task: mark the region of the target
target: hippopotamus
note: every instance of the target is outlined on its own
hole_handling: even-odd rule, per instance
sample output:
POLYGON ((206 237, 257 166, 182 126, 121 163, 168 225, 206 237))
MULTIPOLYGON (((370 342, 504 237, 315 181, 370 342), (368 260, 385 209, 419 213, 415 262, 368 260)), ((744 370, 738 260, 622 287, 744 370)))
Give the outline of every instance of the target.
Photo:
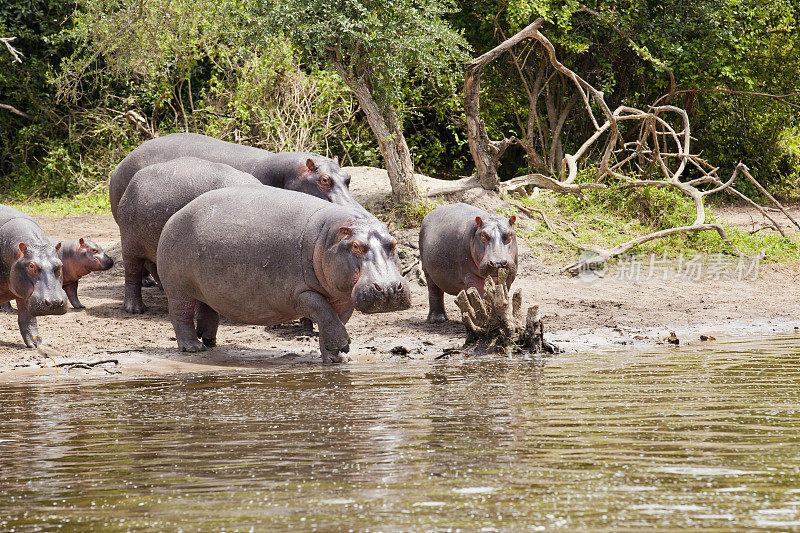
POLYGON ((0 205, 0 304, 16 299, 19 329, 26 346, 34 348, 40 341, 36 320, 36 316, 49 315, 59 315, 67 312, 67 298, 62 286, 62 263, 58 256, 59 245, 53 245, 48 239, 39 225, 29 216, 15 209, 0 205))
POLYGON ((444 306, 444 292, 455 296, 461 291, 474 286, 483 297, 485 279, 490 276, 496 279, 499 268, 507 269, 508 275, 506 283, 509 289, 516 275, 518 255, 515 229, 516 216, 508 218, 492 214, 467 204, 457 203, 436 208, 423 218, 419 239, 419 246, 423 271, 427 282, 429 297, 429 307, 428 322, 434 323, 446 321, 447 317, 444 306))
POLYGON ((62 262, 63 278, 62 286, 73 308, 78 309, 85 309, 79 300, 77 294, 78 282, 80 278, 92 272, 109 270, 114 264, 114 260, 104 253, 101 247, 87 237, 59 242, 58 255, 62 262))
POLYGON ((213 162, 226 164, 238 170, 252 175, 263 184, 309 194, 337 204, 356 207, 360 205, 352 198, 349 190, 350 176, 342 170, 336 157, 332 159, 317 154, 305 152, 293 152, 275 153, 252 147, 227 142, 203 135, 191 133, 176 133, 146 141, 127 155, 111 174, 109 182, 109 194, 112 214, 117 218, 117 207, 130 181, 139 170, 150 165, 188 156, 200 158, 213 162))
POLYGON ((248 324, 277 325, 306 315, 319 325, 319 349, 324 362, 343 362, 351 341, 345 326, 354 309, 367 313, 388 312, 410 308, 410 288, 400 272, 395 240, 384 224, 362 209, 335 205, 305 194, 262 186, 219 189, 201 195, 173 215, 164 227, 158 246, 157 262, 179 348, 193 353, 215 345, 220 313, 232 320, 248 324))
POLYGON ((156 263, 159 238, 164 226, 171 216, 191 201, 206 192, 220 188, 241 185, 262 185, 255 177, 224 164, 211 162, 193 157, 183 157, 149 166, 138 171, 131 180, 120 201, 117 212, 117 221, 120 231, 125 281, 125 292, 123 309, 129 313, 140 314, 146 310, 141 294, 143 268, 147 262, 156 263))

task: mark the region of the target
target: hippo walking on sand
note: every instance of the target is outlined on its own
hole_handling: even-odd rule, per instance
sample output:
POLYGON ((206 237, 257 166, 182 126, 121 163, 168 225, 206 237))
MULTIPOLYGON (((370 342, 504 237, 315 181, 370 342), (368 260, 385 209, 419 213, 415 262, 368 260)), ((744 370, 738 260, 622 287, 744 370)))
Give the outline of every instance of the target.
POLYGON ((205 193, 174 214, 164 227, 158 247, 158 266, 179 348, 191 352, 215 345, 220 313, 232 320, 248 324, 275 325, 306 315, 319 325, 319 345, 323 362, 341 362, 349 350, 350 338, 344 326, 355 308, 365 314, 406 309, 411 306, 409 286, 400 273, 395 240, 381 222, 361 209, 338 206, 303 194, 262 186, 258 187, 233 187, 205 193))
POLYGON ((62 286, 73 308, 78 309, 85 309, 84 305, 79 301, 77 291, 80 278, 92 272, 109 270, 114 264, 113 260, 103 252, 102 248, 87 237, 61 242, 58 253, 63 265, 63 279, 62 286))
POLYGON ((7 206, 0 206, 0 304, 14 299, 17 305, 18 323, 20 332, 27 347, 35 347, 40 341, 36 320, 37 315, 59 315, 67 312, 66 295, 62 287, 62 263, 58 256, 59 245, 52 245, 38 224, 28 215, 7 206))
POLYGON ((309 194, 337 204, 356 207, 360 205, 352 198, 349 190, 350 176, 342 170, 336 158, 332 159, 314 153, 302 152, 273 153, 265 150, 227 142, 203 135, 190 133, 175 133, 147 141, 128 154, 112 173, 109 182, 109 191, 112 214, 117 218, 117 207, 130 181, 139 170, 150 165, 189 156, 227 165, 253 176, 263 184, 309 194))
POLYGON ((419 246, 423 271, 427 282, 429 297, 429 312, 427 320, 432 323, 447 321, 447 317, 444 305, 444 293, 455 295, 462 291, 474 286, 483 297, 486 277, 497 277, 498 269, 503 268, 508 271, 507 286, 511 286, 516 274, 518 255, 514 225, 517 217, 506 218, 492 214, 467 204, 459 203, 439 207, 428 214, 423 220, 420 231, 419 246))
POLYGON ((140 314, 146 310, 141 294, 143 268, 147 262, 156 263, 159 238, 164 226, 171 216, 195 198, 208 191, 238 185, 250 185, 261 186, 260 182, 251 175, 237 170, 225 164, 214 163, 193 157, 183 157, 143 168, 132 178, 119 203, 116 217, 120 230, 125 280, 125 292, 123 309, 129 313, 140 314))

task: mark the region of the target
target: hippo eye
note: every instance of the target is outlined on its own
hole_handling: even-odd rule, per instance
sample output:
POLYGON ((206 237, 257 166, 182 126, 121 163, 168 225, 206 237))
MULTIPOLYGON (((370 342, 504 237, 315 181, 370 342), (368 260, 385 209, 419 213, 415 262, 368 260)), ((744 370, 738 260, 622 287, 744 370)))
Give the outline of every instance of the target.
POLYGON ((344 180, 344 182, 345 186, 349 188, 350 182, 351 182, 351 178, 349 177, 344 180))
POLYGON ((354 255, 359 256, 359 257, 363 255, 365 251, 365 247, 360 241, 356 240, 354 240, 351 245, 351 250, 354 255))
POLYGON ((332 180, 330 176, 324 175, 320 177, 319 182, 320 187, 326 188, 330 188, 332 185, 332 180))
POLYGON ((513 232, 509 232, 509 233, 505 235, 505 242, 507 243, 511 243, 513 238, 514 233, 513 232))
POLYGON ((98 249, 96 248, 91 248, 90 251, 91 255, 92 253, 93 255, 98 253, 98 249))
POLYGON ((392 253, 396 249, 397 241, 396 239, 392 238, 391 242, 387 245, 387 249, 389 253, 392 253))
POLYGON ((62 267, 61 265, 57 265, 59 266, 55 267, 54 272, 56 276, 60 276, 61 275, 62 267))
POLYGON ((38 273, 39 269, 37 265, 33 263, 28 263, 27 267, 27 271, 31 274, 34 275, 38 273))
POLYGON ((480 237, 482 242, 484 243, 488 242, 489 238, 488 234, 482 231, 480 237))

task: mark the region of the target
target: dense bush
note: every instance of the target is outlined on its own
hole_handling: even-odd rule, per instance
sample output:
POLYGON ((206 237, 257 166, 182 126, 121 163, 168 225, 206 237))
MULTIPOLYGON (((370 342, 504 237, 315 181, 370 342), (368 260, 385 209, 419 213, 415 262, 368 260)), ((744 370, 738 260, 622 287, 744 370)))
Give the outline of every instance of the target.
MULTIPOLYGON (((337 75, 277 34, 265 41, 263 15, 269 7, 297 6, 297 2, 151 0, 131 3, 112 0, 65 0, 27 0, 23 2, 0 2, 0 36, 16 36, 14 44, 25 56, 18 64, 0 47, 0 102, 32 115, 33 121, 0 108, 0 194, 64 195, 96 186, 128 151, 151 135, 188 130, 274 150, 303 149, 339 156, 348 164, 380 164, 380 152, 354 97, 337 75), (137 127, 128 117, 143 118, 137 127)), ((696 0, 586 2, 599 18, 571 0, 480 0, 458 3, 440 17, 466 39, 475 55, 485 52, 538 16, 548 19, 546 30, 564 63, 604 92, 609 105, 627 104, 646 108, 670 89, 664 65, 674 72, 679 92, 672 101, 690 111, 697 148, 725 174, 739 161, 745 161, 758 179, 780 194, 791 192, 800 176, 800 116, 797 95, 781 100, 715 90, 793 95, 800 93, 800 4, 791 0, 696 0)), ((406 72, 393 93, 404 120, 404 130, 417 171, 447 178, 470 174, 473 170, 465 135, 457 71, 446 84, 430 85, 421 65, 406 72)), ((483 86, 483 116, 491 136, 519 135, 529 113, 527 96, 510 55, 488 68, 483 86)), ((592 130, 580 105, 575 105, 562 135, 566 150, 579 145, 592 130)), ((502 159, 501 176, 508 177, 531 170, 524 151, 514 147, 502 159)), ((556 111, 569 104, 572 89, 554 77, 551 89, 556 111)), ((541 51, 529 42, 530 60, 526 76, 534 79, 541 51)), ((547 124, 545 107, 538 107, 539 120, 547 124)), ((544 127, 543 144, 552 141, 544 127)))

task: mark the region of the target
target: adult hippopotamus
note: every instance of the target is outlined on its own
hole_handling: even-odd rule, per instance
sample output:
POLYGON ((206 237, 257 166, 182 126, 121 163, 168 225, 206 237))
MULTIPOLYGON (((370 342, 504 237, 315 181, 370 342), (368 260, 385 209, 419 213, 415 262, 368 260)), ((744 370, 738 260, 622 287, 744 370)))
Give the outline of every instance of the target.
POLYGON ((59 242, 58 255, 62 263, 63 277, 62 286, 73 308, 78 309, 85 309, 78 298, 77 291, 80 278, 92 272, 109 270, 114 264, 113 260, 103 252, 102 248, 87 237, 59 242))
POLYGON ((353 206, 359 205, 352 197, 349 190, 350 176, 342 170, 336 158, 331 159, 314 153, 302 152, 273 153, 265 150, 227 142, 203 135, 190 133, 175 133, 147 141, 128 154, 112 173, 109 182, 109 192, 112 214, 117 218, 117 206, 130 181, 139 170, 150 165, 188 156, 201 158, 212 162, 223 163, 253 176, 265 185, 306 193, 340 205, 353 206))
POLYGON ((517 217, 506 218, 492 214, 467 204, 459 203, 440 207, 432 211, 423 219, 419 239, 419 246, 423 271, 427 282, 429 297, 429 312, 427 320, 432 323, 447 321, 443 293, 455 294, 474 286, 483 296, 485 279, 490 276, 496 277, 499 268, 508 270, 507 287, 511 286, 516 274, 518 255, 514 225, 517 217))
POLYGON ((384 225, 364 210, 340 206, 296 192, 261 186, 257 187, 233 187, 205 193, 174 214, 164 227, 158 247, 157 259, 162 285, 168 297, 169 311, 179 348, 186 351, 199 351, 215 344, 219 315, 247 324, 274 325, 306 315, 319 325, 319 344, 323 362, 340 362, 349 350, 350 338, 344 326, 355 309, 367 313, 395 311, 410 308, 410 290, 400 272, 395 240, 384 225))
POLYGON ((159 239, 164 226, 171 216, 187 204, 205 192, 226 187, 241 185, 262 185, 255 177, 224 164, 211 162, 193 157, 182 157, 162 163, 154 164, 139 170, 131 180, 119 203, 117 214, 117 220, 120 230, 125 282, 124 310, 138 315, 146 310, 141 294, 143 268, 146 262, 156 262, 159 239))
POLYGON ((67 310, 66 302, 67 298, 62 286, 62 263, 58 256, 58 245, 54 246, 48 239, 38 224, 29 216, 15 209, 0 205, 0 303, 16 300, 19 330, 27 347, 35 347, 40 340, 35 316, 64 314, 67 310))

